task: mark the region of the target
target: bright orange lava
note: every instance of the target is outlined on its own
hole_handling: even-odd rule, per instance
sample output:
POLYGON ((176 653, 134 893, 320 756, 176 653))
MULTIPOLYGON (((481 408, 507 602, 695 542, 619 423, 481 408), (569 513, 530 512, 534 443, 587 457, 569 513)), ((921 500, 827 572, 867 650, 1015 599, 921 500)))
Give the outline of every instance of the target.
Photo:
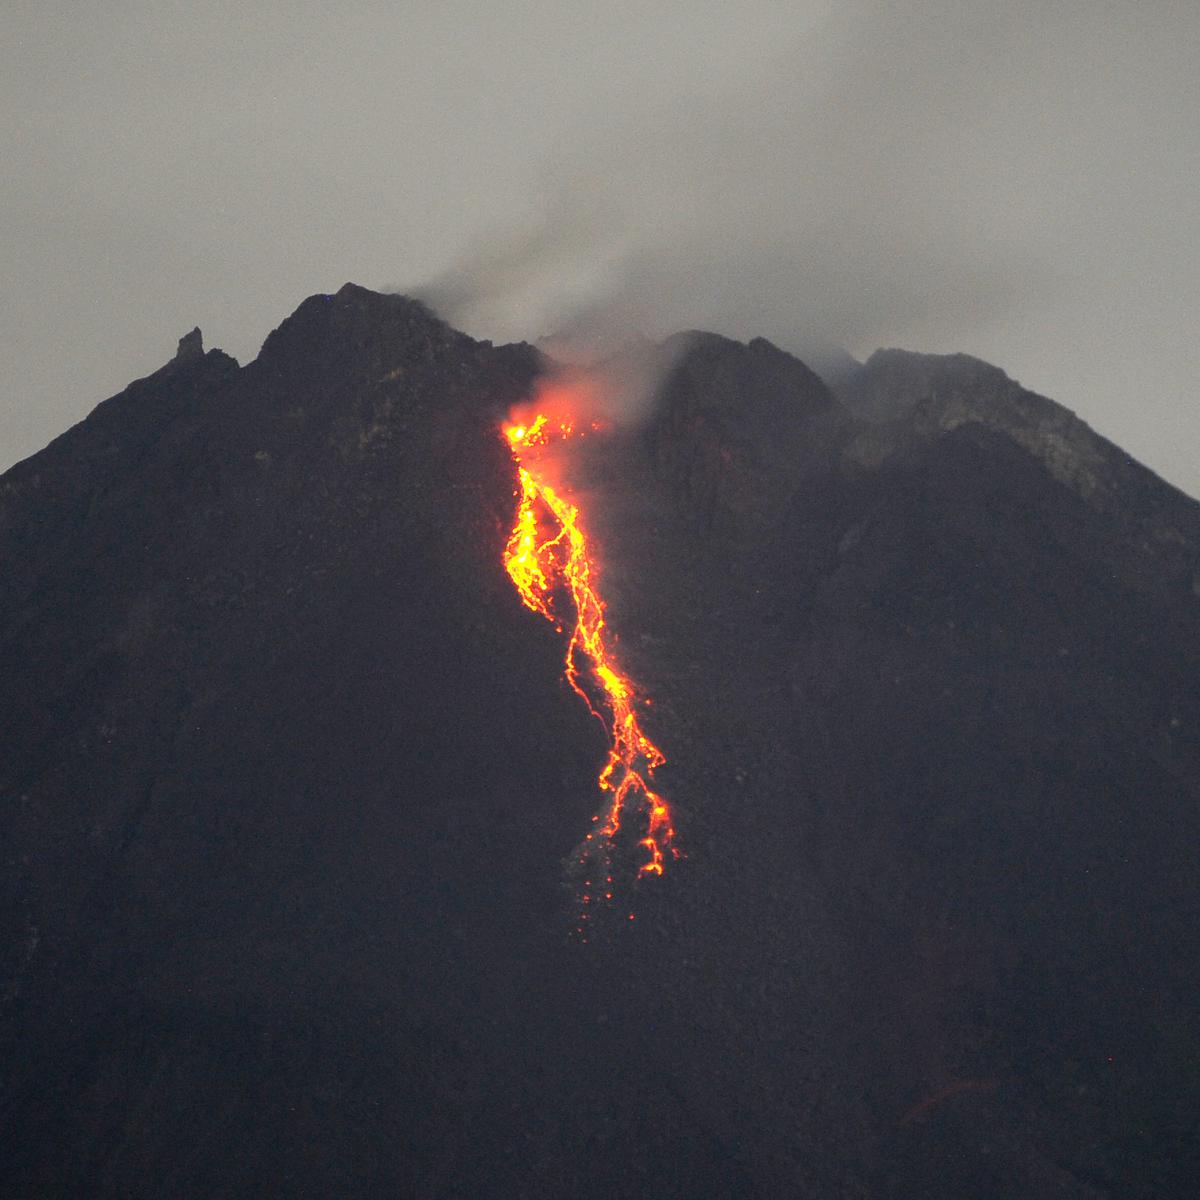
MULTIPOLYGON (((554 623, 561 632, 564 627, 554 608, 556 594, 568 590, 574 611, 574 623, 565 656, 565 675, 571 686, 606 727, 611 738, 607 760, 596 781, 606 797, 606 810, 596 818, 599 835, 611 844, 629 811, 644 813, 645 833, 637 842, 645 855, 637 876, 662 875, 666 856, 680 857, 673 843, 675 834, 667 801, 649 786, 655 770, 665 762, 663 753, 641 730, 636 711, 638 700, 633 683, 623 675, 606 645, 604 607, 593 581, 594 567, 577 507, 560 495, 539 470, 540 451, 554 440, 564 441, 578 435, 571 419, 556 419, 553 425, 544 413, 527 423, 509 422, 502 428, 518 466, 521 494, 516 520, 504 553, 505 566, 527 607, 554 623), (606 701, 598 710, 580 681, 583 674, 597 683, 606 701)), ((612 872, 607 873, 603 899, 612 900, 612 872)), ((587 892, 582 898, 586 906, 594 898, 587 892)))

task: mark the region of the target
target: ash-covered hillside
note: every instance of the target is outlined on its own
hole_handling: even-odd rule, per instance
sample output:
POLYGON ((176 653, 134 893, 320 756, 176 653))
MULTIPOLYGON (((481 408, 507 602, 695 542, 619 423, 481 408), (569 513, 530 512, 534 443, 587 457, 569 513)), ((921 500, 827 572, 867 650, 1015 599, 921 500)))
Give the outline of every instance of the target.
POLYGON ((501 562, 515 507, 515 469, 497 424, 548 367, 532 349, 473 342, 414 302, 351 287, 304 301, 246 368, 186 337, 175 360, 0 479, 0 815, 3 972, 0 976, 0 1194, 17 1197, 284 1196, 1141 1197, 1190 1195, 1200 1100, 1196 855, 1200 769, 1199 508, 1056 406, 974 360, 882 353, 829 389, 805 365, 770 345, 694 334, 677 346, 648 423, 592 440, 575 466, 622 663, 655 700, 646 725, 670 759, 661 772, 687 859, 637 887, 636 920, 607 920, 586 945, 574 940, 568 857, 591 818, 605 737, 561 678, 563 639, 518 601, 501 562))

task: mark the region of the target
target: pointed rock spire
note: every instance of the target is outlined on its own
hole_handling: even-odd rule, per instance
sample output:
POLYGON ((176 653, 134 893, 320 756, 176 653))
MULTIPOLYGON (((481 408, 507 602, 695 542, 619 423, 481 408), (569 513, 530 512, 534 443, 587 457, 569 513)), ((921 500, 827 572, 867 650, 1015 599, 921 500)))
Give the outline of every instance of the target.
POLYGON ((201 330, 197 326, 180 338, 176 355, 174 361, 181 363, 190 361, 202 357, 204 353, 201 330))

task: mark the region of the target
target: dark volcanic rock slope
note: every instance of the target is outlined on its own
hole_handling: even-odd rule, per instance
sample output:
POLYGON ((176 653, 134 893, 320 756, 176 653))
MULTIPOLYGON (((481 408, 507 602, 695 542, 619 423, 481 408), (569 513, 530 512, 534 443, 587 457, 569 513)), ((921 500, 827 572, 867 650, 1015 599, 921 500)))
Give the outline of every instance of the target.
POLYGON ((283 1195, 288 1196, 1184 1196, 1193 1177, 1200 1051, 1196 1014, 1196 806, 1200 791, 1196 507, 1133 464, 1113 464, 1056 412, 1025 405, 1018 429, 992 375, 952 372, 953 420, 936 362, 891 390, 872 359, 872 403, 843 408, 805 366, 766 343, 692 337, 646 430, 595 443, 580 463, 620 655, 655 698, 652 723, 689 858, 639 895, 637 922, 612 922, 586 947, 572 943, 562 861, 587 825, 603 739, 559 679, 561 647, 547 624, 521 608, 500 567, 515 480, 495 421, 537 374, 532 350, 472 343, 411 302, 350 287, 306 301, 245 369, 186 338, 179 358, 0 479, 3 915, 0 1193, 17 1196, 283 1195))
POLYGON ((548 631, 526 620, 499 563, 512 501, 511 463, 495 432, 496 415, 528 388, 532 355, 472 344, 414 304, 349 288, 305 302, 243 371, 219 353, 176 364, 131 388, 4 480, 4 815, 6 939, 3 1174, 9 1195, 445 1194, 452 1179, 502 1178, 504 1098, 491 1096, 517 1003, 543 992, 562 923, 558 858, 586 824, 596 734, 558 687, 559 651, 548 631))
MULTIPOLYGON (((811 1166, 836 1145, 849 1157, 814 1186, 877 1195, 1186 1195, 1194 1168, 1199 1032, 1191 999, 1197 980, 1197 801, 1200 796, 1200 609, 1193 586, 1198 507, 1043 398, 1025 400, 1022 428, 1001 405, 1021 390, 991 367, 959 380, 955 419, 930 420, 931 400, 869 425, 842 409, 814 377, 772 347, 701 336, 663 385, 660 409, 638 444, 593 448, 616 626, 634 633, 624 652, 678 715, 672 771, 694 853, 680 879, 683 944, 702 926, 726 969, 759 990, 729 1006, 753 1027, 806 1045, 806 1070, 738 1060, 761 1098, 756 1165, 802 1145, 777 1131, 805 1126, 811 1166), (840 1140, 812 1111, 839 1107, 840 1140)), ((783 1188, 794 1162, 762 1182, 768 1195, 783 1188)))

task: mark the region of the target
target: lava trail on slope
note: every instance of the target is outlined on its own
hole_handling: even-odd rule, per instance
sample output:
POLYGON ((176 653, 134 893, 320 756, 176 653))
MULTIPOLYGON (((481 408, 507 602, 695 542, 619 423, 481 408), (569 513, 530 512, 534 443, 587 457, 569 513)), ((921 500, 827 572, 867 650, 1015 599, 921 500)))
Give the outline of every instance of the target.
POLYGON ((642 732, 637 713, 638 704, 648 704, 618 665, 606 641, 605 608, 597 589, 595 562, 576 505, 551 483, 545 468, 547 447, 595 432, 599 426, 579 427, 573 419, 538 413, 526 422, 511 417, 502 428, 517 464, 521 491, 515 523, 504 553, 505 566, 525 605, 553 623, 560 633, 572 627, 565 655, 565 676, 570 686, 604 725, 610 738, 607 759, 596 780, 604 802, 577 854, 582 873, 580 933, 584 935, 596 906, 615 901, 618 835, 634 826, 640 859, 635 878, 662 874, 667 858, 679 858, 669 805, 651 785, 655 770, 666 762, 662 751, 642 732), (568 597, 573 614, 564 619, 560 611, 568 597))

